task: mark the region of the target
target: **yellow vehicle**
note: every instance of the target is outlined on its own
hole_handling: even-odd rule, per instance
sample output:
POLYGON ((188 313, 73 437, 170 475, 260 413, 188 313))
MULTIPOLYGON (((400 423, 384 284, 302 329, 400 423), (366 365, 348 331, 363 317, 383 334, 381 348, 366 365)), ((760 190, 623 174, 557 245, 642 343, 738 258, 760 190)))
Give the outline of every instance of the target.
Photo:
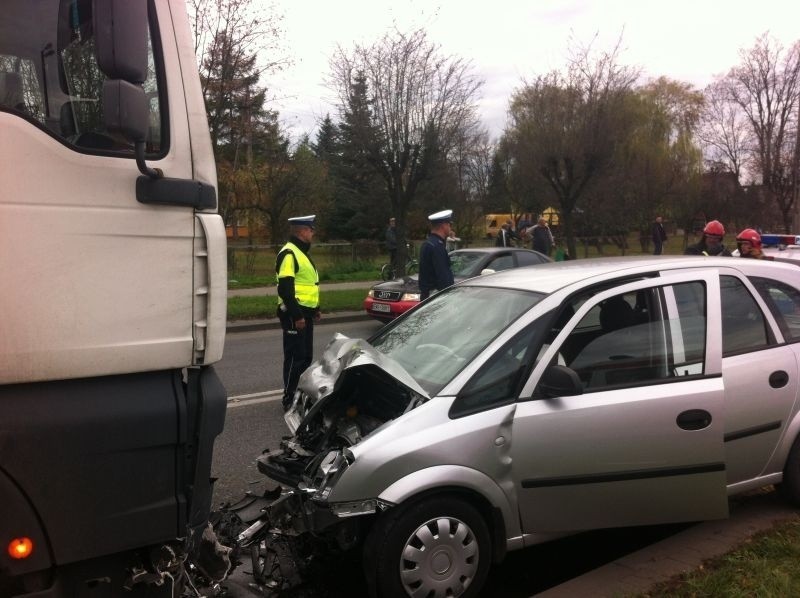
POLYGON ((488 238, 493 238, 497 237, 500 227, 507 221, 511 219, 513 223, 512 214, 508 213, 501 213, 497 214, 485 214, 485 236, 488 238))

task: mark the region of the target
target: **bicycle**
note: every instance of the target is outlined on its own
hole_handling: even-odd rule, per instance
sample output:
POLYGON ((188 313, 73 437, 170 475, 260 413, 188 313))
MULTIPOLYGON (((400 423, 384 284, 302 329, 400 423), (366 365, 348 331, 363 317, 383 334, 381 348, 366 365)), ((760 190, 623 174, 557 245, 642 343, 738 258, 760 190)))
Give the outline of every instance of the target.
MULTIPOLYGON (((405 274, 408 275, 417 274, 419 267, 419 262, 413 257, 411 257, 411 246, 407 244, 407 252, 409 256, 405 266, 405 274)), ((396 277, 396 269, 393 263, 387 263, 382 266, 380 271, 382 280, 385 281, 394 280, 396 277)))

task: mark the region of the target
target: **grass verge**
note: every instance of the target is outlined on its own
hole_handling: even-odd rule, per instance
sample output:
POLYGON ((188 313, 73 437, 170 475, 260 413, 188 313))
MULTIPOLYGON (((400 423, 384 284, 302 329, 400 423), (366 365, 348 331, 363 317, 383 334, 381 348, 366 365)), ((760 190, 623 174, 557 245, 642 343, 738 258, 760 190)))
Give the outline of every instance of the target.
MULTIPOLYGON (((277 296, 262 296, 236 297, 228 297, 228 320, 276 318, 277 296)), ((369 289, 366 285, 363 289, 352 289, 324 291, 322 295, 322 313, 340 311, 358 311, 363 309, 363 302, 369 289)))
POLYGON ((712 559, 696 570, 683 574, 663 583, 657 584, 641 597, 646 598, 701 597, 718 596, 733 597, 773 597, 800 596, 800 518, 778 523, 771 529, 758 533, 738 547, 725 555, 712 559))

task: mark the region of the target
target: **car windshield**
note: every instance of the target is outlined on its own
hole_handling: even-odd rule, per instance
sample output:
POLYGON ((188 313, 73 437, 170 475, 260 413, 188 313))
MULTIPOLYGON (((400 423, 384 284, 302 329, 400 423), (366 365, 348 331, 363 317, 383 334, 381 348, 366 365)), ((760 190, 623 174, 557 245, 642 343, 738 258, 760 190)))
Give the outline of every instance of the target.
POLYGON ((371 342, 379 351, 396 361, 411 375, 430 396, 434 396, 486 347, 503 330, 542 299, 542 294, 512 289, 462 286, 457 286, 446 292, 435 295, 394 325, 378 333, 371 342))
POLYGON ((485 254, 481 252, 459 251, 450 254, 451 266, 454 277, 466 278, 475 276, 480 273, 478 269, 479 265, 485 254))

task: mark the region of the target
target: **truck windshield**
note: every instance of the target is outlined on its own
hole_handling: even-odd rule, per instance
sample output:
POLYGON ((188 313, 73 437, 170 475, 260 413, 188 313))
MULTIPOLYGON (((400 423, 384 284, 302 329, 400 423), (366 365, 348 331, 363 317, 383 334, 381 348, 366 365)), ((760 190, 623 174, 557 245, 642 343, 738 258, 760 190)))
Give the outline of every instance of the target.
MULTIPOLYGON (((132 153, 132 145, 121 137, 107 130, 104 124, 101 92, 105 78, 98 66, 95 53, 91 0, 27 0, 23 2, 8 2, 3 5, 3 17, 0 21, 0 111, 11 113, 32 122, 69 145, 84 151, 132 153)), ((155 58, 148 39, 148 74, 143 86, 149 99, 149 129, 145 151, 151 156, 162 153, 162 114, 155 58)))

